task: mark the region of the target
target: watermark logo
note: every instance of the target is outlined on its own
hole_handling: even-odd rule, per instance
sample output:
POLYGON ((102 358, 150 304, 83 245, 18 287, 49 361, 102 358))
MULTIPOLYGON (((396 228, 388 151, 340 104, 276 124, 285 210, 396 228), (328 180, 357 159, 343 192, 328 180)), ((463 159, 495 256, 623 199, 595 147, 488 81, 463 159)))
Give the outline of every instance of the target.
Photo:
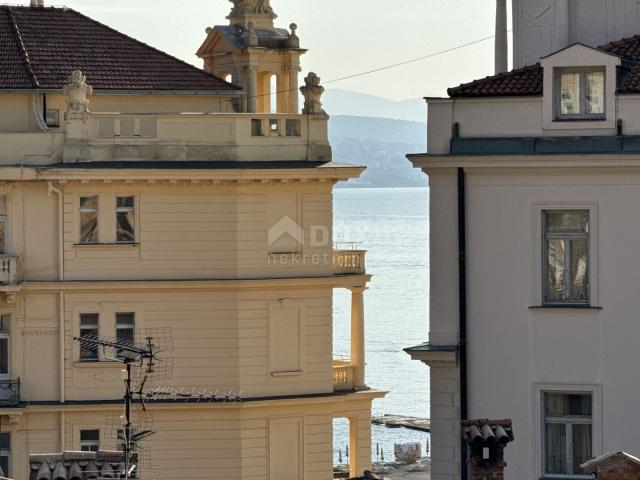
POLYGON ((329 227, 325 225, 310 225, 306 236, 304 227, 288 216, 284 216, 268 230, 268 250, 270 254, 269 264, 321 265, 330 263, 332 259, 327 250, 331 245, 331 236, 329 227), (316 249, 315 253, 307 253, 309 249, 316 249))
POLYGON ((283 247, 283 252, 288 253, 284 247, 293 248, 289 251, 294 252, 302 249, 304 242, 304 230, 298 223, 286 215, 270 228, 268 232, 268 244, 271 249, 279 250, 278 249, 283 247))

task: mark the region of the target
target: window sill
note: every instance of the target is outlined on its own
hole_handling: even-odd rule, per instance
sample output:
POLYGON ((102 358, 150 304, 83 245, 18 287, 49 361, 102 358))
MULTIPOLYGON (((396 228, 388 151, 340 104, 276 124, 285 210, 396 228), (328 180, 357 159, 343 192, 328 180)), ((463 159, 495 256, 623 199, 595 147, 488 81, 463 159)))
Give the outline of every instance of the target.
POLYGON ((271 372, 271 376, 274 377, 286 377, 299 376, 303 375, 304 371, 289 371, 285 372, 271 372))
POLYGON ((585 305, 573 304, 560 304, 556 305, 538 305, 527 307, 531 310, 551 310, 556 309, 567 310, 601 310, 604 308, 600 306, 585 305))
POLYGON ((75 361, 73 365, 75 369, 76 368, 109 368, 117 366, 122 367, 123 363, 112 361, 75 361))
POLYGON ((79 249, 111 249, 138 248, 140 245, 140 243, 82 243, 78 244, 74 244, 73 247, 79 249))
POLYGON ((567 117, 558 117, 553 120, 555 122, 604 122, 607 120, 606 116, 569 116, 567 117))

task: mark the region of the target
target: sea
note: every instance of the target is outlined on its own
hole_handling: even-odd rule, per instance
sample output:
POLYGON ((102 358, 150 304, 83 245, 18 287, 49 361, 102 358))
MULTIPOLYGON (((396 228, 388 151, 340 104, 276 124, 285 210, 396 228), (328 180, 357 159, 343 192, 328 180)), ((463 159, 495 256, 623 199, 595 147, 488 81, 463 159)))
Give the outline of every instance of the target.
MULTIPOLYGON (((359 242, 356 248, 367 250, 366 259, 367 272, 374 276, 365 295, 366 362, 366 382, 372 388, 389 392, 386 397, 373 402, 373 415, 396 414, 429 418, 429 370, 423 363, 411 360, 403 349, 426 341, 428 329, 429 262, 428 188, 343 188, 334 190, 334 239, 339 242, 359 242)), ((421 442, 424 456, 428 446, 428 433, 403 429, 391 429, 374 425, 372 433, 373 461, 393 461, 394 443, 421 442)), ((348 355, 350 348, 350 291, 337 289, 334 294, 334 353, 348 355)), ((334 464, 344 463, 349 434, 348 420, 337 418, 334 422, 334 464)))

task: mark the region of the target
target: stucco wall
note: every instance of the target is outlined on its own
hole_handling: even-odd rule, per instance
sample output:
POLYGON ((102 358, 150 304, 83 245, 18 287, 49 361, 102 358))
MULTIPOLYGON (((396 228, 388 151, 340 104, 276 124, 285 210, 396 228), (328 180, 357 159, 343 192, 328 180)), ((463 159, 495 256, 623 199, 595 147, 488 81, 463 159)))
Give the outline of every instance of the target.
MULTIPOLYGON (((640 194, 640 175, 637 170, 568 170, 555 173, 540 169, 522 173, 467 169, 467 223, 468 305, 469 401, 471 418, 513 418, 517 441, 506 450, 507 478, 540 478, 540 440, 539 391, 548 388, 582 388, 595 392, 594 455, 621 450, 639 454, 636 432, 640 427, 635 411, 640 398, 632 368, 640 359, 635 340, 640 331, 636 317, 636 285, 640 279, 635 259, 636 239, 640 234, 640 226, 635 220, 637 199, 640 194), (592 227, 592 299, 602 310, 530 309, 539 304, 541 247, 538 217, 541 207, 589 205, 593 208, 592 227)), ((438 212, 448 210, 451 218, 456 218, 453 179, 442 175, 432 175, 431 207, 433 227, 431 233, 432 248, 431 337, 443 340, 452 337, 457 328, 455 287, 457 267, 452 250, 457 241, 450 218, 438 212)), ((438 394, 438 383, 432 380, 432 395, 438 394)), ((454 432, 457 427, 455 418, 450 424, 454 432)), ((450 380, 456 380, 452 370, 450 380)))

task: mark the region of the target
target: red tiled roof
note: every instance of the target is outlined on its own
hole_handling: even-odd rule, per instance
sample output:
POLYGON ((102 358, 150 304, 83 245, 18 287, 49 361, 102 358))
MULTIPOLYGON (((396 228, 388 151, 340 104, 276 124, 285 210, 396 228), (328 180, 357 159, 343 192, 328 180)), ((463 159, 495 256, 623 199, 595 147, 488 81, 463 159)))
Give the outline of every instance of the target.
POLYGON ((60 89, 65 85, 72 70, 81 70, 87 77, 87 82, 97 90, 172 90, 195 91, 225 91, 231 93, 238 90, 235 86, 187 63, 149 46, 68 8, 0 6, 0 89, 60 89))
POLYGON ((449 89, 448 93, 450 97, 478 97, 501 96, 525 96, 542 95, 543 83, 543 70, 539 63, 534 65, 478 80, 449 89))
MULTIPOLYGON (((543 70, 540 64, 530 66, 478 80, 448 89, 449 96, 453 98, 466 97, 517 96, 539 96, 543 94, 543 70)), ((613 54, 631 62, 640 62, 640 34, 632 37, 600 46, 599 49, 613 54)), ((640 93, 640 65, 634 67, 624 80, 622 86, 618 89, 618 93, 640 93)))

